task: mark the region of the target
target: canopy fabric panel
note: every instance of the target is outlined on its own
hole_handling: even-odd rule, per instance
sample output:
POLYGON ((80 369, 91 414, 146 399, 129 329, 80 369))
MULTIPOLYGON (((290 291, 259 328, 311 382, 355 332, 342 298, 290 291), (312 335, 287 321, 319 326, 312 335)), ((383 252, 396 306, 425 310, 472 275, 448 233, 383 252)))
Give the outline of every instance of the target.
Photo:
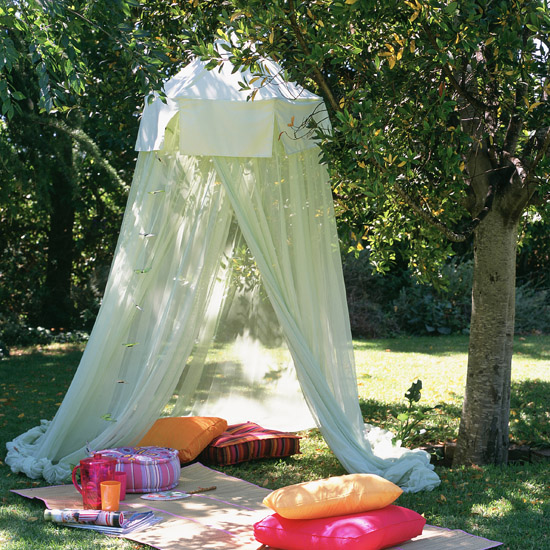
MULTIPOLYGON (((90 452, 110 447, 136 444, 160 415, 197 414, 224 416, 235 422, 270 418, 274 410, 288 413, 276 415, 277 427, 291 431, 316 423, 336 456, 348 471, 378 473, 409 491, 434 488, 439 482, 426 453, 387 446, 383 455, 374 453, 359 408, 354 358, 331 192, 326 168, 319 161, 319 149, 310 137, 285 136, 288 97, 264 97, 265 105, 273 104, 273 126, 264 120, 262 133, 270 132, 270 154, 228 155, 221 138, 230 141, 247 130, 216 126, 209 136, 221 147, 209 155, 189 154, 181 135, 190 132, 182 102, 199 100, 186 90, 213 75, 196 76, 196 66, 187 85, 183 76, 167 85, 177 91, 172 102, 150 104, 157 121, 152 125, 144 118, 138 141, 139 156, 111 272, 98 317, 74 379, 54 419, 28 431, 9 443, 6 463, 14 470, 58 484, 67 478, 73 465, 90 452), (257 362, 258 373, 251 374, 247 367, 257 362)), ((224 100, 220 95, 230 80, 223 80, 206 93, 205 101, 224 100)), ((313 117, 321 112, 320 103, 303 92, 313 117)), ((242 98, 239 87, 230 92, 242 98)), ((237 101, 242 106, 255 102, 237 101)))

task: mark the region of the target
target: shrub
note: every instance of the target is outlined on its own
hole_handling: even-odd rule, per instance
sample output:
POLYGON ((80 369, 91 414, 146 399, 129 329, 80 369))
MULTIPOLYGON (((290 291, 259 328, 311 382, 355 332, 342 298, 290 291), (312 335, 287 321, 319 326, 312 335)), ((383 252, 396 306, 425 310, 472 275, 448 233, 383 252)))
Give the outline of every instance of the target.
POLYGON ((0 341, 8 351, 10 346, 18 346, 45 345, 54 343, 82 342, 87 340, 89 335, 85 332, 81 331, 70 331, 64 332, 47 329, 43 327, 30 327, 22 320, 4 315, 0 314, 0 341))
POLYGON ((367 253, 363 253, 357 258, 350 256, 346 257, 343 264, 353 336, 367 338, 391 336, 399 334, 444 334, 468 332, 471 308, 472 261, 450 261, 442 271, 441 285, 437 289, 427 284, 421 284, 406 270, 391 272, 385 275, 373 273, 367 253))
POLYGON ((0 340, 0 360, 7 359, 10 355, 10 351, 8 347, 4 342, 0 340))
POLYGON ((363 251, 357 257, 353 254, 346 255, 343 260, 343 270, 352 332, 354 337, 373 338, 383 337, 396 334, 400 331, 389 306, 392 297, 403 284, 403 276, 390 273, 383 275, 374 272, 367 251, 363 251))
POLYGON ((532 284, 528 282, 516 288, 516 303, 515 332, 519 334, 534 333, 542 333, 546 334, 550 333, 550 291, 547 289, 538 289, 532 284))
POLYGON ((401 288, 398 298, 393 302, 394 312, 401 328, 405 333, 420 334, 440 334, 463 333, 468 331, 471 312, 472 261, 459 262, 451 261, 444 268, 442 272, 443 284, 438 290, 431 286, 412 282, 410 286, 401 288))
POLYGON ((426 285, 415 284, 409 287, 403 287, 399 292, 399 296, 393 303, 394 314, 397 322, 402 332, 417 335, 436 334, 467 333, 469 329, 471 306, 470 292, 466 293, 447 290, 438 292, 426 285))

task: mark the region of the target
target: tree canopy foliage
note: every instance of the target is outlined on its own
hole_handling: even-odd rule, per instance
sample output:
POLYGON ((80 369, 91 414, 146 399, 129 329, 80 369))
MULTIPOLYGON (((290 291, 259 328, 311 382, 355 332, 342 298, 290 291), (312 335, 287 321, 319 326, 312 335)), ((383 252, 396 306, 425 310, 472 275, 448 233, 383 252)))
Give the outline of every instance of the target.
MULTIPOLYGON (((373 260, 383 268, 393 256, 396 242, 407 243, 411 263, 419 275, 440 274, 441 263, 451 254, 450 242, 463 242, 472 236, 474 253, 471 331, 465 400, 455 460, 460 463, 505 462, 507 458, 511 368, 515 307, 516 256, 519 224, 535 209, 547 216, 549 202, 550 94, 548 35, 550 16, 546 0, 389 1, 351 0, 276 1, 264 6, 260 1, 227 1, 220 33, 226 40, 233 40, 232 61, 238 66, 249 66, 263 79, 271 77, 261 70, 262 54, 280 60, 289 76, 324 95, 333 121, 333 135, 324 137, 323 153, 334 176, 334 190, 342 221, 353 228, 357 248, 369 245, 373 260)), ((215 64, 223 61, 201 46, 197 49, 215 64)))
MULTIPOLYGON (((550 21, 545 3, 538 1, 510 1, 424 2, 322 1, 305 2, 272 2, 265 6, 259 1, 228 2, 220 24, 221 35, 234 40, 233 63, 255 66, 262 54, 280 60, 289 76, 324 95, 330 110, 334 131, 322 150, 335 177, 335 194, 342 226, 360 247, 369 246, 380 266, 388 266, 396 240, 407 245, 413 265, 420 275, 434 269, 450 253, 449 242, 466 240, 497 191, 476 190, 473 182, 481 169, 490 174, 515 169, 529 195, 528 207, 545 211, 548 203, 548 126, 549 122, 548 35, 550 21), (487 152, 489 164, 482 168, 467 161, 470 154, 479 148, 487 152)), ((207 46, 197 50, 208 56, 207 46)))

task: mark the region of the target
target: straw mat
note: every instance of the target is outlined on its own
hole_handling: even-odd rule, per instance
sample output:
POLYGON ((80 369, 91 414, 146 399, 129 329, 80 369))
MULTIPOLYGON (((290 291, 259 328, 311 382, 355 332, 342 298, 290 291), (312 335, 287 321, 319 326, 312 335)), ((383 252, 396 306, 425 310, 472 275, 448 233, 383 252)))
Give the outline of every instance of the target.
MULTIPOLYGON (((271 491, 208 468, 199 463, 182 468, 178 491, 188 491, 215 486, 215 490, 197 494, 183 500, 163 501, 149 501, 141 499, 139 494, 129 494, 121 504, 121 510, 151 510, 163 516, 164 521, 142 532, 126 535, 126 538, 163 550, 258 550, 265 547, 254 540, 252 525, 272 512, 262 504, 263 498, 271 491)), ((423 535, 390 550, 485 550, 497 547, 500 543, 471 535, 462 531, 426 526, 423 535)), ((72 485, 55 486, 12 491, 26 498, 42 500, 48 508, 82 508, 81 496, 72 485)))

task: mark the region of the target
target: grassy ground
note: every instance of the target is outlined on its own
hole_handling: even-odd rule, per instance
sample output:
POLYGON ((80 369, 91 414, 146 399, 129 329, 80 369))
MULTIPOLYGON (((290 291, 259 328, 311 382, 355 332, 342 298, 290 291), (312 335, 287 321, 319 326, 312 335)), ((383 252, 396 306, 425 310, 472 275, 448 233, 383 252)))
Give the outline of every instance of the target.
MULTIPOLYGON (((62 549, 127 549, 147 548, 135 543, 55 526, 42 521, 43 506, 12 494, 9 490, 45 484, 12 473, 3 462, 6 442, 54 414, 71 380, 81 354, 78 346, 15 351, 8 360, 0 361, 0 548, 7 550, 62 549)), ((536 463, 515 463, 506 467, 436 468, 443 482, 435 491, 401 495, 398 504, 417 510, 427 518, 428 523, 462 530, 503 542, 506 550, 550 550, 550 462, 543 461, 536 463)), ((414 380, 422 379, 423 387, 419 408, 438 407, 427 411, 423 426, 428 430, 417 443, 436 443, 454 438, 458 427, 466 369, 467 339, 459 337, 362 341, 355 343, 361 406, 366 421, 387 428, 395 428, 395 416, 405 409, 404 393, 414 380)), ((513 390, 511 427, 513 442, 550 448, 550 337, 530 336, 516 341, 513 369, 513 390)), ((274 488, 306 480, 345 473, 317 431, 304 434, 301 454, 284 460, 263 460, 223 469, 228 473, 269 488, 274 488)))

